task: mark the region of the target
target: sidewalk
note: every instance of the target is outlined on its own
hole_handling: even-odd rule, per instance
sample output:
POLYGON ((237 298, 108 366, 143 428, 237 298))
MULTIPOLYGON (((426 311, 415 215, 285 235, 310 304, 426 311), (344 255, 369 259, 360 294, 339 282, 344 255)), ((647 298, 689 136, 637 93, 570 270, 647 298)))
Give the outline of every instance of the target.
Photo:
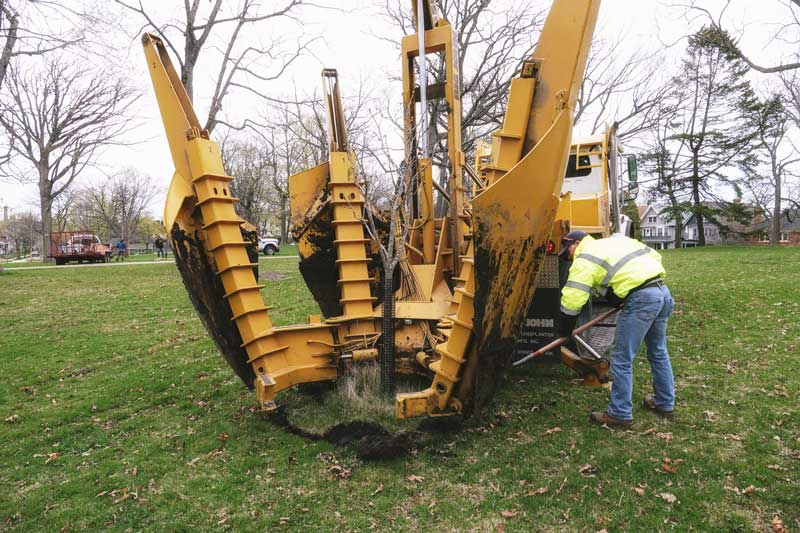
MULTIPOLYGON (((124 266, 147 265, 175 265, 174 260, 163 260, 161 261, 134 261, 120 262, 100 263, 74 264, 59 265, 33 266, 26 267, 21 266, 9 267, 5 270, 8 272, 24 270, 58 269, 75 268, 90 268, 107 267, 124 266)), ((295 256, 270 256, 266 257, 262 257, 258 260, 292 259, 300 260, 295 256)), ((4 266, 1 262, 0 266, 4 266)))

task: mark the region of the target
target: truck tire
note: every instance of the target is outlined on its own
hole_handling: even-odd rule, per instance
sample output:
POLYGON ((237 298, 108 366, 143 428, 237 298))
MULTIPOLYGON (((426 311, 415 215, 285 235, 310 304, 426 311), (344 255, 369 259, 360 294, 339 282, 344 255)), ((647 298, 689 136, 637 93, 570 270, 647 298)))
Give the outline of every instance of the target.
POLYGON ((59 266, 63 265, 65 264, 65 260, 62 258, 56 258, 55 261, 56 265, 59 266))
POLYGON ((277 249, 272 245, 266 245, 263 250, 264 255, 269 256, 271 256, 277 253, 277 249))

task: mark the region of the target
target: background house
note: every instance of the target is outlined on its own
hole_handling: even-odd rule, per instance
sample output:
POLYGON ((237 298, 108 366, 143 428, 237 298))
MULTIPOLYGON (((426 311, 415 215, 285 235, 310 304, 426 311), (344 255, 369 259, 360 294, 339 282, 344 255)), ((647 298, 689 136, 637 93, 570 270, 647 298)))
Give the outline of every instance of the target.
MULTIPOLYGON (((780 246, 800 246, 800 213, 796 212, 784 212, 781 218, 781 227, 780 246)), ((769 245, 769 233, 771 226, 771 221, 764 220, 754 224, 751 228, 752 232, 748 239, 748 243, 760 245, 769 245)))
POLYGON ((670 216, 665 213, 661 213, 664 208, 660 206, 646 205, 648 206, 638 206, 641 221, 642 241, 647 245, 657 250, 674 248, 675 225, 670 216))

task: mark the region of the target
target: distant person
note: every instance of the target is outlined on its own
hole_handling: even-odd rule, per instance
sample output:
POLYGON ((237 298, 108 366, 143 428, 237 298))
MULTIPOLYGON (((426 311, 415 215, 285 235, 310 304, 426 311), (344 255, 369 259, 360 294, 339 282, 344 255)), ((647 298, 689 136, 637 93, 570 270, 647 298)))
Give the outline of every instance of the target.
POLYGON ((165 250, 164 252, 165 240, 159 236, 155 238, 154 244, 157 254, 157 258, 165 258, 165 250))
POLYGON ((124 239, 120 239, 116 246, 117 252, 116 261, 119 263, 120 259, 124 262, 125 257, 127 249, 127 246, 124 239))

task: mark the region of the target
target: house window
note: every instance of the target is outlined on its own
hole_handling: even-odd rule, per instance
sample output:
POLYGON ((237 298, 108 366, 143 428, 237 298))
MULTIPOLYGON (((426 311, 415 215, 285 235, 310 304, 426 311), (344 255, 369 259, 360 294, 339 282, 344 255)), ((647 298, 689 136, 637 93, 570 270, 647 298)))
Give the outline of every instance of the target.
POLYGON ((788 242, 788 233, 782 232, 780 234, 780 242, 788 242))
POLYGON ((759 237, 759 242, 769 242, 769 236, 767 232, 762 232, 759 237))
POLYGON ((643 232, 644 236, 649 237, 650 235, 651 228, 647 227, 645 227, 644 229, 643 227, 643 232))
POLYGON ((656 223, 657 221, 657 217, 655 216, 648 216, 648 223, 656 223))

